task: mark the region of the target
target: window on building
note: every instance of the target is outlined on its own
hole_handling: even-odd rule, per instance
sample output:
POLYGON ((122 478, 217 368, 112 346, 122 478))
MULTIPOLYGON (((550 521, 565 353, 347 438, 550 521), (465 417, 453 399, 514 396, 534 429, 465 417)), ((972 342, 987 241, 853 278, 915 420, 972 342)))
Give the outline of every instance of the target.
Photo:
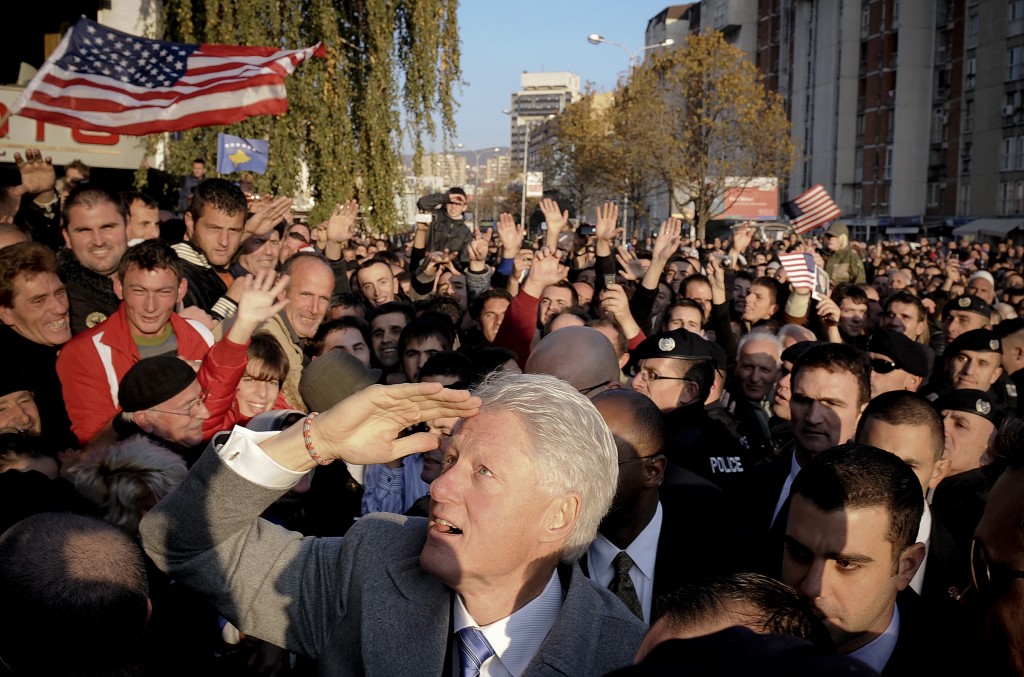
POLYGON ((1003 139, 1001 147, 1000 160, 1000 167, 1001 171, 1009 171, 1014 169, 1015 153, 1016 142, 1013 137, 1003 139))
POLYGON ((938 182, 928 182, 928 207, 935 207, 939 205, 941 199, 942 185, 938 182))
POLYGON ((967 24, 967 31, 966 48, 973 49, 977 47, 980 24, 980 19, 978 14, 973 14, 969 16, 967 24))
POLYGON ((971 142, 965 142, 963 145, 963 149, 961 157, 961 173, 970 173, 973 158, 972 155, 973 151, 971 142))
POLYGON ((882 150, 883 166, 883 178, 890 181, 892 172, 892 149, 888 146, 883 146, 882 150))
POLYGON ((864 153, 862 148, 859 147, 855 149, 855 170, 854 181, 859 182, 863 180, 863 163, 864 153))
POLYGON ((1018 136, 1016 139, 1014 165, 1014 169, 1020 170, 1024 170, 1024 136, 1018 136))
POLYGON ((862 1, 861 31, 861 39, 866 38, 869 34, 870 8, 868 3, 862 1))
POLYGON ((972 57, 966 60, 964 69, 965 71, 965 90, 969 91, 975 89, 976 81, 976 59, 972 57))
POLYGON ((971 191, 971 187, 969 183, 961 183, 959 188, 958 211, 958 215, 967 215, 970 213, 971 191))
POLYGON ((856 125, 856 146, 862 146, 863 144, 865 125, 865 117, 863 113, 857 114, 856 125))
POLYGON ((862 207, 863 192, 863 188, 860 186, 855 186, 853 193, 853 208, 855 214, 860 215, 862 207))
POLYGON ((1024 74, 1024 46, 1015 46, 1007 50, 1007 80, 1014 81, 1021 79, 1024 74))
POLYGON ((973 131, 974 109, 974 100, 965 100, 964 110, 963 127, 964 132, 969 132, 973 131))
POLYGON ((1010 0, 1009 7, 1008 36, 1018 35, 1024 32, 1024 0, 1010 0))

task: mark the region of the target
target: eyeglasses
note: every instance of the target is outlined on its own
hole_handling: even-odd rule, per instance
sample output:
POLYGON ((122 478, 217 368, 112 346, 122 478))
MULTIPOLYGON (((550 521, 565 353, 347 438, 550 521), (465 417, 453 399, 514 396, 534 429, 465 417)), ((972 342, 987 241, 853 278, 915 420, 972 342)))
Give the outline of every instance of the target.
POLYGON ((989 562, 985 553, 983 544, 976 538, 971 541, 971 569, 973 584, 982 598, 990 599, 1002 595, 1013 579, 1024 579, 1024 571, 1016 570, 1006 566, 989 562))
POLYGON ((593 391, 608 385, 612 382, 610 380, 606 380, 596 385, 587 388, 579 389, 578 391, 580 394, 587 395, 593 391))
POLYGON ((652 383, 659 380, 671 380, 690 381, 691 379, 684 377, 674 377, 661 375, 648 369, 634 367, 631 370, 631 376, 638 377, 642 380, 648 383, 652 383))
POLYGON ((899 368, 894 362, 878 358, 870 358, 870 364, 873 371, 880 374, 887 374, 899 368))
POLYGON ((653 454, 648 456, 641 456, 626 460, 622 461, 617 461, 619 466, 626 464, 649 459, 656 458, 662 454, 653 454))
POLYGON ((204 389, 199 397, 187 405, 185 411, 175 411, 153 408, 147 409, 150 411, 174 415, 196 417, 200 409, 204 404, 209 394, 209 389, 204 389))

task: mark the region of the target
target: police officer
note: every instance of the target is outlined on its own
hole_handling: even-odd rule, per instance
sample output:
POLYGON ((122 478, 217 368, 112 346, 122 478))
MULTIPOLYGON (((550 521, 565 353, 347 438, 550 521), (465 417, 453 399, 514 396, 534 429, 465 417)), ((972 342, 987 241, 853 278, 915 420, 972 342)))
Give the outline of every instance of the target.
POLYGON ((715 380, 714 353, 710 342, 683 328, 647 337, 634 352, 629 368, 633 376, 632 385, 634 390, 648 396, 660 409, 664 419, 666 436, 665 453, 671 463, 691 471, 724 488, 732 484, 756 461, 723 424, 710 418, 704 406, 715 380))

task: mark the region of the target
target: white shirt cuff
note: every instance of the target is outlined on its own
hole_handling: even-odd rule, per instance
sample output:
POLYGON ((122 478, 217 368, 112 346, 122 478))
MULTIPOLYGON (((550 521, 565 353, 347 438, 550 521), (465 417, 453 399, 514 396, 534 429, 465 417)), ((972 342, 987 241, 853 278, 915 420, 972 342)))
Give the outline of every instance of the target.
POLYGON ((281 466, 273 460, 260 448, 259 444, 278 434, 278 431, 258 432, 236 425, 227 440, 217 451, 222 461, 241 477, 253 483, 269 489, 284 490, 292 488, 306 473, 294 471, 281 466))

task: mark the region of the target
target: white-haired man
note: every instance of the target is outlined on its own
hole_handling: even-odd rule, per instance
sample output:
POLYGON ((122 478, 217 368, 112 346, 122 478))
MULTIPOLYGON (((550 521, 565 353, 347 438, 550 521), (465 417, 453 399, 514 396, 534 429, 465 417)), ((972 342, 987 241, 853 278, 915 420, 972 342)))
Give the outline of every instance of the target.
POLYGON ((644 625, 609 591, 585 578, 575 562, 586 550, 616 491, 618 457, 613 438, 595 406, 565 383, 545 375, 516 375, 505 372, 480 385, 475 397, 430 383, 370 387, 318 416, 311 414, 303 423, 273 437, 236 429, 222 447, 205 455, 178 489, 148 514, 141 531, 154 560, 177 580, 210 595, 223 615, 246 633, 318 659, 324 674, 600 674, 629 663, 644 634, 644 625), (336 458, 357 464, 380 463, 438 446, 437 436, 423 432, 396 440, 399 431, 421 420, 463 416, 444 450, 444 473, 431 484, 430 520, 379 514, 362 518, 342 539, 310 539, 258 520, 259 513, 317 464, 336 458))

